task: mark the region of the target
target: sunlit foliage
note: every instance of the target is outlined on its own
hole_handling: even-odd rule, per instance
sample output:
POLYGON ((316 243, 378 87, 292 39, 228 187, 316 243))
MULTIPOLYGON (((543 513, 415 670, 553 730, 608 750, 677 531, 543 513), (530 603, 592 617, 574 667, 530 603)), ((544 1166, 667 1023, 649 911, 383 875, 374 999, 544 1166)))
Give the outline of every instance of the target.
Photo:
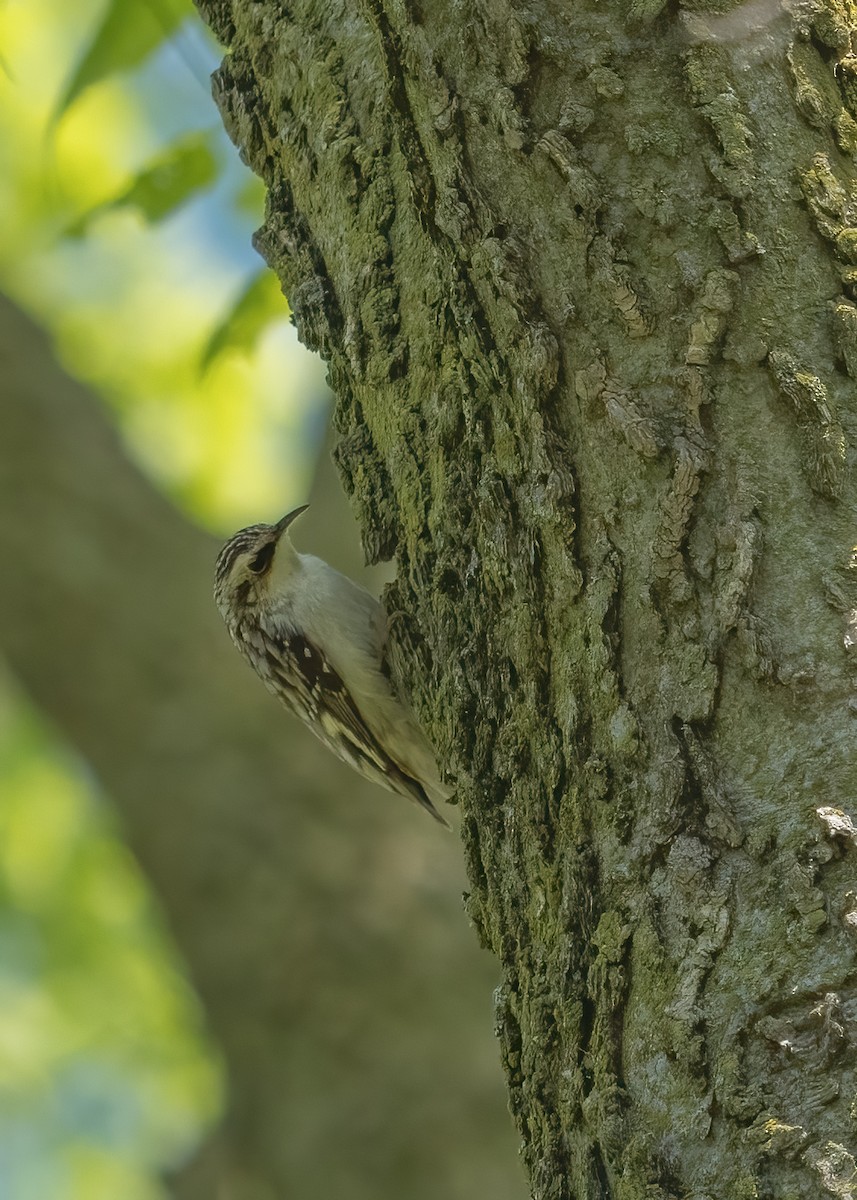
POLYGON ((147 53, 129 74, 108 69, 128 62, 127 29, 113 61, 106 53, 103 32, 123 28, 115 13, 145 29, 173 28, 176 1, 113 0, 107 5, 91 0, 11 0, 0 9, 0 212, 0 283, 53 330, 67 367, 97 387, 114 407, 131 444, 154 474, 202 520, 222 528, 280 510, 306 494, 324 397, 322 369, 309 355, 298 352, 286 305, 273 278, 250 247, 252 230, 262 221, 262 192, 239 162, 210 99, 208 77, 219 55, 191 7, 169 41, 142 38, 147 53), (94 48, 101 47, 95 70, 81 71, 94 48), (283 495, 283 480, 294 481, 290 495, 283 495))

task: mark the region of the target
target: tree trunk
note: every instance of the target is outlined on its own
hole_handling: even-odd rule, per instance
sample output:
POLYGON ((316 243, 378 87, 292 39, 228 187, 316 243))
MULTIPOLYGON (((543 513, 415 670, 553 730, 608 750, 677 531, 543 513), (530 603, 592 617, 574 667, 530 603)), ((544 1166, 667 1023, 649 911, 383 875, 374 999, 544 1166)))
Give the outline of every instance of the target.
POLYGON ((314 0, 196 0, 229 54, 216 76, 215 92, 231 137, 268 186, 268 214, 257 243, 282 280, 304 340, 326 356, 338 402, 338 461, 372 557, 398 556, 396 669, 457 784, 470 881, 469 914, 504 971, 497 1018, 511 1101, 536 1197, 813 1197, 857 1192, 853 1115, 857 889, 853 883, 854 723, 855 523, 848 471, 857 412, 851 375, 857 371, 857 199, 851 155, 857 146, 857 70, 845 4, 830 0, 792 14, 762 0, 717 16, 648 0, 580 5, 314 0))
MULTIPOLYGON (((182 518, 131 464, 96 400, 55 364, 42 334, 6 300, 0 300, 0 377, 3 381, 0 484, 0 649, 32 696, 88 761, 119 811, 129 841, 147 874, 203 1002, 208 1026, 226 1063, 228 1091, 226 1120, 173 1185, 179 1200, 315 1200, 326 1196, 344 1200, 490 1196, 517 1200, 523 1193, 488 1021, 494 971, 476 956, 459 901, 463 880, 456 843, 415 807, 359 780, 282 711, 234 652, 213 603, 210 586, 217 543, 182 518)), ((350 534, 348 514, 322 494, 316 540, 327 551, 350 534)))

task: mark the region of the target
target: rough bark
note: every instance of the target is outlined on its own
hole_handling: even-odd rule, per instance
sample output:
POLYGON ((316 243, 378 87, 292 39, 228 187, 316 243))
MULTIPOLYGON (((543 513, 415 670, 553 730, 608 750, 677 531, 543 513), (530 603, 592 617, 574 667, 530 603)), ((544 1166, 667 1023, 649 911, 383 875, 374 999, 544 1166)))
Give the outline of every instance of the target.
MULTIPOLYGON (((99 403, 55 364, 44 336, 6 300, 0 302, 0 375, 3 379, 0 504, 0 648, 30 693, 90 764, 121 815, 124 830, 154 888, 204 1006, 207 1024, 226 1063, 228 1089, 226 1121, 173 1186, 180 1200, 340 1197, 344 1200, 489 1194, 511 1200, 525 1193, 505 1108, 489 1023, 493 969, 477 960, 460 906, 460 849, 416 808, 362 783, 284 714, 235 655, 212 603, 211 576, 217 543, 181 517, 130 462, 99 403)), ((322 487, 315 541, 324 551, 348 539, 349 518, 322 487)))
POLYGON ((757 2, 715 16, 705 4, 413 3, 402 0, 196 0, 229 53, 215 78, 215 94, 234 142, 268 186, 268 214, 257 243, 282 280, 304 340, 326 356, 338 402, 338 461, 372 557, 397 556, 398 667, 458 786, 475 927, 503 966, 497 1021, 511 1099, 536 1197, 810 1197, 852 1194, 855 1184, 854 942, 857 918, 853 872, 854 685, 855 533, 851 469, 857 364, 856 58, 851 54, 851 5, 830 0, 792 10, 757 2))

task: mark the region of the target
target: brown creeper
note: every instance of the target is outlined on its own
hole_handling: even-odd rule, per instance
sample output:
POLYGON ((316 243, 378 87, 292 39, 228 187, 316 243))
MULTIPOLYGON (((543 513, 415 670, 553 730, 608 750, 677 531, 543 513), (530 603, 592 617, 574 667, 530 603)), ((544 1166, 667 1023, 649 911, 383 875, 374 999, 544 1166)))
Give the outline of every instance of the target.
POLYGON ((232 640, 272 693, 279 697, 334 753, 370 779, 421 804, 438 821, 449 827, 433 802, 448 799, 451 793, 439 779, 434 753, 411 714, 395 694, 383 667, 387 628, 385 609, 366 591, 316 557, 296 552, 287 533, 288 527, 308 506, 301 506, 273 525, 258 524, 238 531, 223 547, 216 562, 214 596, 232 640))

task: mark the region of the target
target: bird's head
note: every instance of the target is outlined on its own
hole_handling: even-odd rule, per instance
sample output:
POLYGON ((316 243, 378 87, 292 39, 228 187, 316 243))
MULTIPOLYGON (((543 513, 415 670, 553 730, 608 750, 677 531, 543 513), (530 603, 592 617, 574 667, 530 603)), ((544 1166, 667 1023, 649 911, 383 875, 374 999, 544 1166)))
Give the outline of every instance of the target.
POLYGON ((287 514, 274 525, 258 524, 239 530, 224 545, 216 561, 214 591, 215 601, 225 619, 234 618, 248 605, 257 604, 278 587, 282 585, 297 568, 299 561, 287 533, 288 526, 309 507, 304 505, 287 514))

